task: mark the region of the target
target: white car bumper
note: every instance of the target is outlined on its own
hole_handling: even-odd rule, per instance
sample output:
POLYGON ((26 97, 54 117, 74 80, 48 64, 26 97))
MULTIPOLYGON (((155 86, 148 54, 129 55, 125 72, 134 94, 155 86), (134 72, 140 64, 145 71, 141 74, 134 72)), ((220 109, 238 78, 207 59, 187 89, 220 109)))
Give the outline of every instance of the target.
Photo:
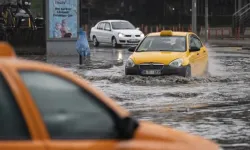
POLYGON ((117 44, 126 45, 135 45, 139 44, 141 40, 143 40, 144 37, 119 37, 117 40, 117 44))

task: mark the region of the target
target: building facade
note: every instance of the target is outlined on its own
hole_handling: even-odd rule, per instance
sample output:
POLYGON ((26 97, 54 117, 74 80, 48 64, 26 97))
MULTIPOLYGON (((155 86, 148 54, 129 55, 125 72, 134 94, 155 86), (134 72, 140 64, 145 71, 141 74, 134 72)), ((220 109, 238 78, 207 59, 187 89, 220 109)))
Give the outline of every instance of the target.
POLYGON ((31 6, 31 10, 34 16, 39 16, 44 17, 44 11, 45 1, 43 0, 31 0, 32 4, 31 6))
MULTIPOLYGON (((95 24, 97 21, 105 19, 125 19, 130 21, 134 24, 154 24, 177 25, 177 24, 186 25, 191 24, 192 4, 192 0, 80 0, 81 16, 81 24, 95 24)), ((209 24, 212 26, 227 26, 232 24, 232 17, 233 13, 250 2, 250 0, 208 0, 209 4, 209 24)), ((205 4, 205 0, 197 0, 197 21, 198 25, 204 25, 205 4)), ((44 16, 44 0, 32 0, 32 11, 35 15, 39 15, 44 16)))
MULTIPOLYGON (((192 0, 129 0, 81 0, 81 24, 95 24, 97 21, 105 19, 125 19, 130 21, 134 24, 159 24, 174 25, 178 24, 185 25, 191 24, 192 4, 192 0)), ((250 3, 250 0, 208 0, 209 4, 209 21, 210 25, 215 26, 228 26, 232 24, 232 14, 247 3, 250 3)), ((205 0, 197 0, 197 21, 198 25, 204 25, 205 4, 205 0)))

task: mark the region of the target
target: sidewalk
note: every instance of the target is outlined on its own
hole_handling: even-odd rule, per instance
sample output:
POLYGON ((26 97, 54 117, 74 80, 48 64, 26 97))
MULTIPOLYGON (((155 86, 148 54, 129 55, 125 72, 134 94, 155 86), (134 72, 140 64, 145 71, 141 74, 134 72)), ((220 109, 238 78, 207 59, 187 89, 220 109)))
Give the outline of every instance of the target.
POLYGON ((242 40, 230 39, 211 39, 209 40, 208 41, 208 45, 215 47, 239 47, 246 48, 250 49, 250 39, 244 39, 246 40, 240 39, 242 40))
MULTIPOLYGON (((236 40, 238 39, 232 38, 228 38, 220 39, 212 38, 214 39, 209 39, 207 43, 205 44, 211 47, 237 47, 246 48, 250 49, 250 39, 248 38, 243 39, 243 38, 236 40)), ((204 44, 205 42, 205 37, 200 37, 203 42, 204 44)))

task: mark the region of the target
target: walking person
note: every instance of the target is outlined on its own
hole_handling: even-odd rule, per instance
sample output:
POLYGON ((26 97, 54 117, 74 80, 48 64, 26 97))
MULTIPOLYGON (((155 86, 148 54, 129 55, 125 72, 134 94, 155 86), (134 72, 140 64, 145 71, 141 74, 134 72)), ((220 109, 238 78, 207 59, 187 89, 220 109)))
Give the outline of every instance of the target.
POLYGON ((82 29, 84 28, 80 28, 79 32, 77 33, 79 34, 78 39, 76 43, 76 49, 80 56, 82 56, 84 60, 85 61, 90 59, 90 49, 86 34, 86 32, 82 29))

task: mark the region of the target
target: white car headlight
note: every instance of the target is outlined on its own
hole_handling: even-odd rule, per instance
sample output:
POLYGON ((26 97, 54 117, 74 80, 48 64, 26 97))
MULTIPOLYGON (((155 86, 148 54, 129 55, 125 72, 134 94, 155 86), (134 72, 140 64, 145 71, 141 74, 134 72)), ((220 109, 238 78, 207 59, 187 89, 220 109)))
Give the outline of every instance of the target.
POLYGON ((132 59, 129 58, 126 63, 126 68, 130 67, 134 67, 135 65, 132 59))
POLYGON ((142 33, 140 35, 140 37, 144 38, 142 37, 146 36, 142 33))
POLYGON ((180 67, 182 65, 183 61, 182 59, 177 59, 173 61, 169 64, 169 66, 174 67, 180 67))
POLYGON ((123 37, 126 36, 122 33, 119 33, 118 35, 119 37, 123 37))
POLYGON ((23 4, 27 5, 30 3, 26 2, 23 4))

